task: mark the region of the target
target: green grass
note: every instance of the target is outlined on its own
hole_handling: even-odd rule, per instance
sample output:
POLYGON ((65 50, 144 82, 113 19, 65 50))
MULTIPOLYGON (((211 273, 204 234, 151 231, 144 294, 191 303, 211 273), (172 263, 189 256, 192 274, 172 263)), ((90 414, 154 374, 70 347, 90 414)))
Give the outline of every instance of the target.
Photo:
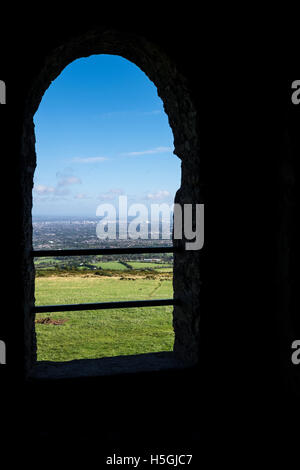
POLYGON ((127 270, 128 268, 119 262, 117 261, 108 261, 106 262, 99 262, 93 263, 93 265, 99 268, 101 268, 105 270, 127 270))
MULTIPOLYGON (((67 321, 61 325, 45 324, 36 324, 38 355, 38 360, 61 361, 86 358, 98 358, 108 356, 136 354, 161 351, 169 351, 173 349, 174 334, 172 326, 172 307, 163 307, 121 309, 77 312, 64 312, 53 314, 36 314, 36 320, 50 316, 52 320, 63 319, 67 321)), ((166 277, 158 276, 152 279, 139 276, 131 278, 110 277, 88 276, 81 275, 75 276, 65 276, 58 276, 40 277, 36 278, 36 305, 50 304, 83 303, 107 301, 167 298, 172 297, 172 281, 171 276, 166 277)))
MULTIPOLYGON (((171 272, 173 268, 171 263, 166 263, 162 262, 160 263, 137 261, 129 261, 131 260, 125 262, 133 269, 136 270, 154 270, 159 271, 162 269, 167 270, 167 272, 171 272)), ((56 259, 52 257, 48 257, 46 258, 36 258, 34 263, 37 270, 56 270, 60 266, 68 266, 68 261, 61 259, 56 259)), ((130 270, 128 267, 117 260, 109 261, 102 261, 100 257, 98 261, 92 260, 86 263, 90 266, 94 266, 96 268, 104 270, 112 270, 123 271, 130 270)), ((77 269, 82 270, 90 269, 85 266, 84 263, 81 267, 79 260, 77 263, 77 269)))
POLYGON ((133 269, 154 269, 156 270, 160 268, 171 268, 172 270, 172 265, 164 263, 143 262, 141 262, 143 261, 128 261, 128 264, 132 266, 133 269))

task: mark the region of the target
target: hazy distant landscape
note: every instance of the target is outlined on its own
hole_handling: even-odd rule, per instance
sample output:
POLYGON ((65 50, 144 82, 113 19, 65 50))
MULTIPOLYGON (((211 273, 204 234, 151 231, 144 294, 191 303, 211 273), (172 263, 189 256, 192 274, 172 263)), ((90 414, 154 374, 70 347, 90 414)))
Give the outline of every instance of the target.
MULTIPOLYGON (((151 225, 148 221, 149 229, 149 240, 143 240, 139 239, 135 240, 100 240, 96 234, 96 227, 100 218, 70 217, 43 217, 33 217, 33 243, 34 249, 58 249, 93 248, 119 246, 134 246, 139 245, 144 246, 159 246, 162 244, 168 246, 172 246, 171 235, 172 225, 170 228, 170 239, 161 239, 161 231, 159 234, 160 239, 151 238, 151 234, 155 234, 151 229, 151 225)), ((134 218, 128 217, 128 223, 134 218)))

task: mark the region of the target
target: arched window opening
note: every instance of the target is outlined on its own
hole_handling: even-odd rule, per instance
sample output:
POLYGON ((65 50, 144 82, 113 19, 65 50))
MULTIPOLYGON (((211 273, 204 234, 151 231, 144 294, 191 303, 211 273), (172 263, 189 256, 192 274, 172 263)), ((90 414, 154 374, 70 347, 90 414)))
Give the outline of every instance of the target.
POLYGON ((147 252, 156 248, 172 247, 173 202, 180 183, 180 161, 173 153, 173 135, 155 86, 137 66, 122 57, 102 54, 76 60, 67 66, 46 92, 34 118, 36 138, 37 165, 33 191, 33 247, 36 252, 45 251, 48 256, 35 257, 35 305, 43 311, 36 313, 37 361, 64 361, 173 351, 174 339, 172 305, 140 306, 94 310, 95 304, 135 301, 154 301, 173 299, 173 252, 147 252), (81 250, 124 249, 123 253, 112 255, 107 252, 95 255, 81 250), (60 256, 52 250, 73 250, 79 249, 77 256, 60 256), (87 304, 87 310, 75 310, 79 304, 87 304), (127 251, 142 247, 146 249, 139 253, 127 251), (61 305, 69 305, 65 312, 61 305))
MULTIPOLYGON (((80 58, 103 54, 120 56, 139 67, 156 87, 173 134, 174 154, 181 160, 181 183, 175 197, 175 203, 181 205, 205 204, 206 172, 201 159, 198 116, 190 87, 181 70, 165 52, 146 38, 122 31, 101 29, 89 31, 66 41, 50 53, 30 86, 25 106, 20 156, 20 204, 22 204, 22 237, 20 244, 23 286, 20 302, 24 324, 24 354, 23 361, 25 376, 32 377, 36 375, 50 377, 55 368, 45 371, 37 360, 37 351, 35 323, 38 308, 35 303, 35 277, 34 260, 36 256, 32 242, 32 198, 36 158, 34 117, 45 93, 53 81, 58 78, 67 66, 80 58)), ((171 360, 162 357, 159 363, 158 356, 152 361, 153 369, 178 367, 178 362, 190 365, 198 365, 200 356, 200 314, 207 309, 206 300, 206 285, 207 257, 206 252, 184 250, 185 237, 180 240, 174 238, 172 250, 174 259, 173 280, 174 297, 173 314, 174 346, 171 360)), ((49 191, 50 197, 55 192, 63 191, 65 182, 73 183, 75 189, 76 175, 59 170, 61 184, 50 189, 43 188, 43 182, 35 181, 35 190, 40 183, 40 193, 49 191)), ((164 188, 160 187, 150 192, 152 198, 163 195, 164 188)), ((165 145, 159 143, 153 147, 144 147, 130 152, 142 152, 165 145)), ((84 372, 80 366, 73 374, 90 376, 91 369, 84 372)), ((76 203, 83 203, 85 192, 78 190, 76 203)), ((67 376, 66 369, 57 373, 58 377, 67 376)), ((99 374, 99 366, 94 366, 94 373, 99 374)), ((104 156, 97 154, 85 158, 96 158, 104 156)), ((58 325, 48 325, 54 328, 64 330, 58 325)), ((117 364, 114 370, 118 372, 122 367, 117 364)), ((81 159, 82 155, 74 154, 73 158, 81 159)), ((144 370, 144 363, 135 368, 144 370)), ((111 361, 107 369, 113 370, 111 361)), ((138 160, 138 154, 130 155, 138 160)), ((96 361, 107 361, 107 357, 96 361)), ((109 189, 123 189, 115 186, 109 189)), ((68 321, 63 325, 68 327, 68 321)))

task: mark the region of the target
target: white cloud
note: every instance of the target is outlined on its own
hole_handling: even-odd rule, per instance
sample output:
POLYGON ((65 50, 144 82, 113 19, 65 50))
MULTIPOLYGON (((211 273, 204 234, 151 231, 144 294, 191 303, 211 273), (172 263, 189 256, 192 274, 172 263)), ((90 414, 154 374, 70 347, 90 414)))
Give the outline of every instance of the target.
POLYGON ((124 194, 124 190, 123 190, 119 188, 113 188, 115 189, 110 189, 109 191, 99 194, 98 199, 103 200, 114 200, 116 197, 124 194))
MULTIPOLYGON (((69 190, 68 186, 76 184, 81 184, 81 180, 75 176, 65 174, 65 177, 61 178, 55 186, 51 186, 43 184, 34 184, 34 192, 35 198, 41 199, 45 199, 45 198, 50 196, 54 198, 65 196, 70 194, 70 190, 69 190)), ((57 173, 56 175, 61 177, 64 175, 61 173, 57 173)))
POLYGON ((69 177, 64 178, 58 182, 58 186, 66 186, 74 184, 81 184, 81 180, 77 177, 73 176, 69 176, 69 177))
POLYGON ((151 200, 162 200, 167 198, 171 195, 170 194, 167 190, 159 190, 155 193, 148 193, 146 197, 146 199, 151 200))
POLYGON ((159 109, 155 109, 157 110, 146 111, 130 110, 123 110, 108 112, 101 113, 99 116, 101 118, 106 118, 121 117, 134 116, 134 117, 138 116, 142 116, 155 115, 162 114, 163 111, 159 109))
POLYGON ((39 184, 34 186, 34 198, 37 200, 49 200, 49 198, 53 200, 54 199, 58 197, 66 196, 70 193, 69 189, 65 188, 55 187, 44 185, 39 184))
POLYGON ((68 167, 66 168, 65 168, 63 172, 57 172, 56 175, 57 178, 66 178, 72 176, 73 176, 73 169, 69 167, 68 167))
POLYGON ((154 110, 152 111, 146 111, 141 114, 145 115, 155 115, 162 114, 162 110, 154 110))
POLYGON ((53 187, 39 184, 35 186, 34 185, 34 190, 36 194, 43 195, 54 194, 55 192, 55 188, 53 187))
POLYGON ((139 156, 143 155, 156 154, 173 152, 173 149, 170 147, 157 147, 155 148, 147 150, 123 153, 123 155, 130 156, 139 156))
POLYGON ((124 190, 120 188, 112 188, 114 189, 110 189, 109 192, 110 193, 117 195, 122 195, 124 194, 124 190))
POLYGON ((75 162, 84 163, 89 163, 102 162, 108 160, 108 158, 104 157, 85 157, 85 158, 80 157, 76 157, 71 161, 75 162))
POLYGON ((81 193, 79 193, 75 195, 74 198, 75 199, 83 200, 88 199, 90 199, 90 196, 85 195, 87 194, 81 193))

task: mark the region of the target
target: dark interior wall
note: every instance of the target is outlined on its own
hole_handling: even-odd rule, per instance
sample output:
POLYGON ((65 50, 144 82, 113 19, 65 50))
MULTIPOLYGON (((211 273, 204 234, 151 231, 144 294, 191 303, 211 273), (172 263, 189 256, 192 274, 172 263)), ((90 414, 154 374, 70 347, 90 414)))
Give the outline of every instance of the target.
POLYGON ((173 17, 157 15, 157 11, 140 15, 139 22, 129 14, 97 17, 93 15, 73 12, 71 16, 48 12, 46 23, 41 13, 19 25, 13 42, 9 34, 2 32, 5 48, 1 54, 1 79, 7 83, 7 106, 0 106, 2 175, 9 183, 9 192, 5 193, 2 208, 3 263, 5 268, 0 324, 0 338, 7 343, 7 366, 0 368, 1 380, 5 385, 3 402, 14 400, 12 415, 23 418, 19 433, 30 423, 30 429, 37 434, 42 430, 55 433, 59 422, 60 434, 88 435, 89 424, 97 422, 106 423, 97 436, 109 429, 121 436, 138 436, 141 442, 150 439, 148 431, 153 428, 162 430, 167 422, 169 431, 160 433, 160 442, 192 440, 192 432, 206 431, 203 444, 220 445, 231 438, 243 444, 241 429, 246 433, 251 423, 258 422, 255 446, 263 441, 263 430, 277 430, 278 413, 293 404, 294 414, 297 410, 297 370, 290 365, 290 339, 300 339, 298 316, 298 271, 299 251, 297 246, 298 188, 298 166, 300 110, 292 106, 290 100, 290 80, 281 80, 267 67, 258 45, 239 36, 239 41, 243 43, 243 55, 239 52, 236 41, 229 41, 228 31, 216 29, 212 21, 209 29, 204 29, 206 18, 194 18, 192 12, 175 12, 173 17), (24 248, 24 237, 30 238, 30 233, 24 230, 24 215, 21 211, 23 192, 33 168, 29 164, 27 177, 21 170, 20 150, 25 144, 22 140, 26 101, 30 90, 51 51, 72 38, 95 28, 114 30, 141 36, 159 46, 187 79, 189 94, 198 113, 197 122, 200 138, 201 168, 195 174, 206 203, 205 238, 206 258, 199 260, 204 286, 198 302, 203 313, 200 319, 199 341, 200 365, 188 373, 117 379, 59 384, 23 384, 24 341, 23 300, 32 293, 24 288, 24 272, 22 266, 29 254, 24 248), (125 393, 121 401, 118 392, 121 386, 125 393), (107 406, 94 406, 98 399, 107 406))
MULTIPOLYGON (((126 377, 105 381, 101 380, 81 381, 75 383, 24 384, 24 360, 29 365, 35 357, 29 352, 34 350, 33 319, 29 310, 32 303, 33 271, 30 256, 31 227, 27 220, 30 220, 32 179, 35 163, 33 158, 34 146, 31 117, 27 111, 34 112, 47 85, 42 81, 40 88, 35 86, 42 70, 50 66, 50 78, 54 79, 61 68, 72 60, 72 52, 63 50, 57 56, 57 63, 49 63, 47 58, 55 48, 72 41, 74 37, 85 35, 87 31, 107 31, 108 51, 112 50, 110 31, 119 31, 121 37, 144 37, 165 54, 166 60, 161 61, 159 56, 152 58, 153 71, 138 52, 140 45, 132 40, 132 50, 120 40, 117 45, 121 54, 134 61, 147 72, 164 95, 173 128, 178 127, 175 144, 176 153, 195 162, 191 168, 184 167, 185 187, 190 179, 194 188, 193 199, 199 196, 200 181, 197 162, 199 147, 194 127, 200 125, 191 105, 198 106, 193 64, 181 48, 178 32, 167 26, 163 19, 154 22, 144 17, 138 25, 134 19, 125 22, 119 19, 109 20, 102 23, 89 19, 81 18, 67 24, 62 18, 42 24, 34 22, 34 29, 20 27, 16 44, 12 42, 2 62, 4 73, 2 78, 7 83, 7 101, 11 105, 1 109, 3 120, 2 135, 3 155, 7 154, 3 174, 12 175, 12 197, 4 209, 5 224, 9 229, 4 235, 4 247, 13 247, 12 251, 4 254, 7 266, 5 290, 11 292, 3 305, 3 311, 12 312, 1 319, 1 338, 7 343, 7 366, 0 371, 7 386, 7 399, 16 403, 13 413, 14 420, 22 423, 20 432, 26 433, 25 428, 39 435, 44 432, 57 433, 57 424, 61 413, 65 414, 61 429, 68 429, 66 433, 83 428, 81 436, 89 435, 88 427, 96 420, 103 422, 103 429, 98 431, 100 435, 113 431, 127 441, 128 433, 141 440, 153 428, 157 428, 156 434, 161 442, 173 441, 176 429, 180 429, 180 436, 193 434, 197 428, 195 404, 198 400, 198 371, 174 374, 139 375, 131 378, 126 377), (193 416, 187 433, 186 425, 180 426, 181 421, 189 422, 190 404, 194 403, 193 416), (176 97, 176 88, 184 88, 183 96, 178 101, 176 97), (169 77, 168 59, 177 65, 169 77), (192 71, 187 83, 180 83, 188 70, 192 71), (99 400, 104 406, 95 407, 93 400, 99 400), (169 437, 165 433, 163 423, 167 423, 169 437), (179 406, 180 414, 174 414, 174 409, 179 406), (70 399, 70 394, 76 389, 76 395, 70 399), (38 92, 31 95, 33 85, 38 92), (118 392, 121 388, 123 392, 121 399, 118 392), (179 110, 174 111, 173 106, 179 106, 179 110), (45 409, 43 405, 45 399, 48 404, 45 409), (185 145, 189 139, 190 148, 185 145), (24 313, 24 303, 28 306, 24 313)), ((195 297, 192 315, 196 313, 199 292, 195 287, 200 277, 193 279, 191 266, 196 260, 191 258, 189 272, 190 282, 186 282, 185 290, 195 297)), ((185 349, 199 359, 199 325, 195 324, 188 334, 196 333, 185 349)), ((75 41, 74 58, 91 53, 88 45, 78 46, 75 41)), ((178 285, 183 273, 179 270, 177 280, 178 285)), ((205 181, 203 166, 202 181, 205 181)), ((181 348, 179 340, 177 350, 181 348)), ((12 431, 11 422, 8 428, 12 431)))

